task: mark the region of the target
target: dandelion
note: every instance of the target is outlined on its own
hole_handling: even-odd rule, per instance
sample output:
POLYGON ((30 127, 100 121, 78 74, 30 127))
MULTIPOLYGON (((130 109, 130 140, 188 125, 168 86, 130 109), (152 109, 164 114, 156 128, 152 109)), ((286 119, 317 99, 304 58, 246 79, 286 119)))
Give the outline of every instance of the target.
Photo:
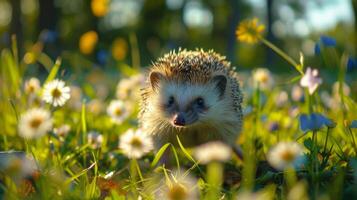
POLYGON ((94 15, 98 17, 102 17, 106 15, 109 9, 107 8, 109 8, 109 4, 110 0, 92 0, 91 3, 91 8, 94 15))
POLYGON ((31 78, 25 82, 24 87, 25 93, 30 94, 35 94, 40 88, 40 82, 37 78, 33 77, 31 78))
POLYGON ((196 158, 200 163, 207 164, 214 161, 218 161, 223 162, 229 160, 231 157, 232 152, 231 148, 227 145, 223 143, 218 141, 213 141, 215 142, 209 142, 205 144, 201 145, 195 149, 194 154, 196 158))
POLYGON ((95 131, 90 131, 87 136, 88 145, 89 143, 91 147, 91 148, 96 149, 100 148, 102 146, 103 140, 103 136, 99 133, 95 131))
POLYGON ((153 149, 153 142, 152 138, 148 135, 144 133, 139 129, 135 131, 133 129, 129 129, 128 131, 123 134, 120 138, 119 148, 122 149, 123 152, 128 158, 133 159, 138 159, 140 158, 149 152, 153 149))
POLYGON ((198 189, 196 184, 197 182, 196 180, 187 174, 181 174, 179 170, 175 172, 170 174, 170 176, 160 185, 160 189, 158 191, 156 195, 156 199, 171 200, 195 200, 199 199, 198 196, 198 189))
POLYGON ((80 37, 79 43, 79 47, 80 51, 84 54, 89 54, 93 52, 94 48, 98 41, 98 36, 96 32, 94 31, 89 31, 85 33, 80 37))
POLYGON ((304 76, 301 78, 300 83, 301 86, 304 87, 308 88, 310 95, 314 93, 314 92, 317 88, 322 82, 322 80, 319 76, 318 78, 318 71, 317 69, 313 69, 313 70, 309 67, 308 67, 304 76))
POLYGON ((278 170, 283 170, 290 167, 296 167, 300 166, 303 162, 304 160, 302 147, 297 143, 295 142, 280 142, 270 150, 267 156, 267 159, 271 166, 278 170))
POLYGON ((257 43, 260 38, 262 37, 262 33, 264 32, 265 28, 265 26, 260 24, 258 24, 258 20, 259 19, 255 18, 251 20, 246 20, 240 23, 236 31, 236 36, 239 41, 248 43, 252 44, 257 43))
POLYGON ((130 113, 129 114, 129 109, 125 106, 123 101, 118 100, 114 100, 112 101, 111 101, 107 109, 107 112, 108 114, 112 119, 115 123, 120 124, 128 117, 130 113))
POLYGON ((258 86, 262 89, 268 89, 272 87, 274 82, 273 79, 273 78, 269 70, 265 68, 257 68, 253 73, 253 80, 256 85, 260 85, 258 86))
POLYGON ((29 139, 38 138, 46 134, 52 127, 52 119, 50 114, 47 110, 40 108, 34 108, 30 110, 29 110, 21 116, 19 123, 18 130, 19 128, 19 135, 24 138, 29 139))
POLYGON ((70 97, 70 88, 67 86, 65 86, 65 82, 61 80, 56 79, 52 81, 46 84, 45 84, 44 88, 43 99, 44 101, 51 104, 56 107, 59 106, 63 106, 70 97))

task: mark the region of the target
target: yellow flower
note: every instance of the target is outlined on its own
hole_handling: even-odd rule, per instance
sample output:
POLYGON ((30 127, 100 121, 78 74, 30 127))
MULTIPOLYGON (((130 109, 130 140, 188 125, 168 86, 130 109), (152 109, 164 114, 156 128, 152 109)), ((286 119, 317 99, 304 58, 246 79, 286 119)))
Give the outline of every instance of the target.
POLYGON ((102 17, 106 15, 107 14, 110 0, 92 0, 91 3, 91 7, 93 14, 97 17, 102 17))
POLYGON ((94 31, 90 31, 85 33, 80 37, 79 45, 80 51, 84 54, 88 54, 92 53, 96 44, 98 40, 98 36, 96 32, 94 31))
POLYGON ((117 60, 122 60, 126 57, 127 53, 128 47, 126 40, 122 38, 118 38, 113 42, 112 49, 112 56, 117 60))
POLYGON ((236 34, 237 38, 239 41, 248 43, 253 44, 258 42, 258 41, 265 29, 265 26, 261 24, 258 24, 258 20, 259 19, 255 18, 251 20, 245 20, 239 24, 238 29, 237 27, 236 34))

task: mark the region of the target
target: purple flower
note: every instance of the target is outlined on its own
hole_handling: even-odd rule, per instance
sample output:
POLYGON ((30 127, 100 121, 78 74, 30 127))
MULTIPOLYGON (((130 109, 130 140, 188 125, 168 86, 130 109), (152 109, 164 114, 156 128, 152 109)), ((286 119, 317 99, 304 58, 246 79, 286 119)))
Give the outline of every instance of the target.
POLYGON ((353 120, 350 126, 350 128, 357 128, 357 120, 353 120))
POLYGON ((309 67, 308 67, 305 74, 301 79, 300 81, 300 85, 303 87, 307 87, 309 91, 310 95, 311 93, 312 95, 317 88, 322 82, 322 80, 319 76, 318 78, 318 71, 317 69, 313 69, 313 70, 309 67))
POLYGON ((317 43, 316 42, 314 49, 315 56, 316 55, 320 55, 321 51, 320 45, 317 43))

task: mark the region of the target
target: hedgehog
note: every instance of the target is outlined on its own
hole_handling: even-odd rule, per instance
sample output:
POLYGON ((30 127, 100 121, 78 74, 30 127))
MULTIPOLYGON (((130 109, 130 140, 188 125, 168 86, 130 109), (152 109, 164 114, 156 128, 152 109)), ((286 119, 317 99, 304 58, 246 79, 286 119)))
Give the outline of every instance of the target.
POLYGON ((201 50, 185 50, 179 49, 178 52, 172 51, 157 60, 150 68, 145 86, 141 91, 142 100, 139 115, 139 123, 143 131, 153 136, 155 143, 155 147, 159 148, 168 142, 177 145, 177 140, 176 136, 179 136, 181 143, 186 147, 193 147, 211 141, 221 141, 233 147, 236 153, 242 158, 242 155, 236 147, 236 140, 240 133, 242 125, 242 94, 237 74, 225 58, 212 50, 208 51, 201 50))

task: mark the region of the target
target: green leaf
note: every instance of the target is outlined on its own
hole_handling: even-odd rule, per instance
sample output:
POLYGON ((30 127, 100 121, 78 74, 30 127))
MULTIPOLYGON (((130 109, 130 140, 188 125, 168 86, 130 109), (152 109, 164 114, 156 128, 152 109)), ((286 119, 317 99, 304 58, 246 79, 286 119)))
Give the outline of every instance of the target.
POLYGON ((158 162, 162 156, 163 154, 166 150, 170 144, 171 143, 167 143, 161 147, 154 158, 154 159, 151 164, 151 167, 154 167, 158 162))

